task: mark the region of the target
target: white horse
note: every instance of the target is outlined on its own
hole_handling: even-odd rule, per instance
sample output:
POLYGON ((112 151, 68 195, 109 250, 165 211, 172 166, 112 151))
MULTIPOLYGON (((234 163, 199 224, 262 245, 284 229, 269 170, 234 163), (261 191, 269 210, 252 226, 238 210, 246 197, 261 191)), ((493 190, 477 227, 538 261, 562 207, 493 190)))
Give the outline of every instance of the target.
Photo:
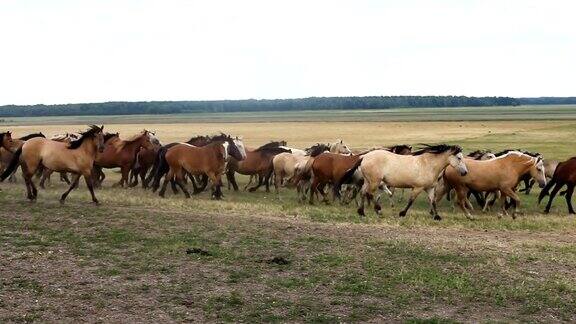
MULTIPOLYGON (((437 145, 432 146, 428 145, 410 155, 400 155, 384 150, 376 150, 368 153, 352 168, 346 174, 343 178, 352 177, 359 167, 365 182, 361 190, 361 201, 358 212, 361 216, 365 216, 364 209, 365 199, 372 200, 376 191, 382 182, 389 187, 412 189, 408 204, 398 215, 405 216, 414 201, 422 191, 426 191, 431 207, 431 213, 436 221, 441 219, 436 209, 435 194, 434 189, 441 173, 448 165, 453 165, 463 176, 468 172, 464 161, 461 146, 437 145)), ((374 206, 377 215, 381 213, 381 207, 376 200, 374 206)))

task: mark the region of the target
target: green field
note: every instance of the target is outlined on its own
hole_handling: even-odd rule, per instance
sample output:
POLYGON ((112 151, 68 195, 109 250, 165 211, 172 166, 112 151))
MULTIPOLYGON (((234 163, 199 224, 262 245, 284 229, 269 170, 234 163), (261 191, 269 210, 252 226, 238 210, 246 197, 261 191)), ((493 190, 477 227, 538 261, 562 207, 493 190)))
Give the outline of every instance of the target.
MULTIPOLYGON (((536 201, 537 189, 529 196, 522 195, 521 215, 516 219, 498 217, 498 209, 487 213, 475 212, 475 220, 469 220, 446 200, 438 208, 444 219, 435 223, 428 214, 423 195, 404 219, 396 216, 407 201, 396 201, 393 208, 385 198, 383 216, 377 217, 370 209, 366 218, 359 218, 353 206, 300 204, 292 190, 282 187, 280 198, 263 190, 253 193, 224 191, 224 201, 212 201, 206 193, 188 199, 168 192, 166 200, 139 188, 110 188, 118 175, 111 170, 103 188, 96 193, 102 204, 94 207, 84 186, 73 192, 63 207, 57 201, 65 188, 54 175, 50 188, 40 193, 36 204, 24 200, 24 184, 0 183, 0 321, 98 322, 171 321, 249 322, 262 321, 291 322, 576 322, 576 218, 567 215, 564 198, 557 198, 550 215, 543 215, 536 201)), ((287 113, 283 116, 243 114, 219 115, 205 122, 196 115, 191 120, 177 116, 124 116, 109 127, 128 135, 145 126, 156 125, 162 141, 184 139, 192 134, 222 130, 244 135, 248 144, 257 145, 281 136, 297 147, 341 137, 355 149, 378 144, 437 142, 459 143, 466 149, 519 147, 541 152, 548 158, 566 159, 574 154, 575 107, 520 107, 499 115, 487 108, 452 110, 417 109, 369 112, 287 113), (305 118, 309 123, 289 123, 305 118), (542 114, 548 108, 556 114, 542 114), (323 123, 310 123, 319 118, 323 123)), ((23 133, 40 130, 56 132, 107 119, 71 118, 46 120, 14 119, 15 131, 23 133)))
POLYGON ((532 120, 559 120, 576 119, 576 105, 534 105, 536 106, 472 107, 438 108, 409 108, 373 110, 326 110, 304 111, 258 112, 214 113, 198 113, 167 115, 77 116, 39 117, 6 117, 0 124, 8 126, 17 125, 73 124, 85 124, 98 121, 107 124, 123 124, 188 123, 192 122, 215 123, 260 122, 317 121, 453 121, 532 120))

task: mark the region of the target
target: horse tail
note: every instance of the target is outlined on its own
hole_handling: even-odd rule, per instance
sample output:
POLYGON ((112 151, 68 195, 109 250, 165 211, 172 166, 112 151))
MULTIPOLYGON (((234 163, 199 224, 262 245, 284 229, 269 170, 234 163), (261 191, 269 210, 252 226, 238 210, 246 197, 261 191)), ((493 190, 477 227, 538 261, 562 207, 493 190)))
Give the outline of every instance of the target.
POLYGON ((544 198, 544 197, 548 195, 550 190, 556 183, 557 182, 555 177, 553 177, 546 185, 542 190, 539 195, 538 199, 538 203, 539 205, 544 198))
POLYGON ((17 151, 13 153, 13 157, 5 171, 0 176, 0 181, 3 181, 16 171, 19 165, 20 159, 20 157, 22 153, 22 147, 19 147, 17 151))
POLYGON ((356 171, 360 166, 363 160, 361 156, 356 162, 350 169, 346 171, 346 172, 341 178, 338 183, 338 188, 339 188, 344 184, 350 183, 356 171))
MULTIPOLYGON (((154 176, 154 181, 152 185, 152 189, 154 192, 159 188, 161 179, 169 170, 169 166, 166 160, 165 156, 167 152, 167 148, 161 148, 157 154, 155 160, 155 165, 154 163, 155 170, 153 178, 154 176)), ((151 174, 152 176, 152 171, 151 174)))

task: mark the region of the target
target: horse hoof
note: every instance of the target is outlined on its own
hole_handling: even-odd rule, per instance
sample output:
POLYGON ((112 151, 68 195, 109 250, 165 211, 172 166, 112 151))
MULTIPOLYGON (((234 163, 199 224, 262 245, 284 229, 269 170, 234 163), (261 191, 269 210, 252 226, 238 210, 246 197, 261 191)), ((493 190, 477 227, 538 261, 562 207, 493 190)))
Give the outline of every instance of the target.
POLYGON ((365 213, 363 208, 359 208, 358 207, 357 212, 360 216, 365 216, 365 213))
POLYGON ((437 221, 443 220, 442 219, 442 217, 438 215, 435 215, 433 219, 437 221))
POLYGON ((405 217, 407 212, 405 211, 401 211, 399 214, 400 217, 405 217))
POLYGON ((60 201, 59 201, 61 205, 64 205, 65 204, 65 200, 64 199, 60 199, 60 201))

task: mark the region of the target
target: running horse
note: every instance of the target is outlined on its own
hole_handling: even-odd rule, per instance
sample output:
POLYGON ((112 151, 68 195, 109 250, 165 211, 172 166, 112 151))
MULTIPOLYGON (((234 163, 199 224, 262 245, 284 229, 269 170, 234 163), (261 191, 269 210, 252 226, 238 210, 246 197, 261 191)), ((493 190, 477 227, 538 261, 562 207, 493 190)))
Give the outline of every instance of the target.
MULTIPOLYGON (((254 192, 263 184, 265 184, 266 192, 269 192, 270 178, 273 172, 273 160, 275 156, 281 153, 286 153, 290 150, 280 147, 287 144, 284 142, 271 142, 254 149, 246 148, 246 158, 240 161, 234 158, 229 158, 226 175, 229 182, 232 186, 234 191, 238 191, 238 186, 235 177, 235 173, 239 173, 244 175, 257 176, 258 178, 258 183, 248 189, 250 192, 254 192)), ((250 181, 244 189, 246 190, 252 181, 250 181)))
POLYGON ((576 184, 576 157, 573 157, 568 160, 560 163, 556 166, 554 174, 549 182, 540 193, 537 203, 541 203, 545 196, 549 195, 550 197, 544 211, 545 213, 549 213, 553 201, 557 193, 562 187, 567 186, 567 189, 565 193, 565 198, 569 213, 570 214, 576 214, 574 210, 571 202, 576 184), (553 192, 549 192, 551 188, 553 192))
POLYGON ((437 199, 438 202, 447 191, 447 188, 452 188, 456 191, 458 204, 468 218, 472 218, 470 213, 471 205, 467 198, 470 190, 478 192, 500 192, 502 204, 503 213, 507 214, 506 196, 512 200, 512 217, 516 218, 516 210, 520 203, 519 197, 515 189, 522 177, 527 174, 537 180, 542 188, 546 183, 546 178, 544 172, 544 168, 541 156, 533 156, 517 151, 509 151, 503 155, 487 160, 467 160, 468 174, 462 177, 453 167, 448 167, 445 172, 443 177, 444 185, 438 186, 437 199))
POLYGON ((32 178, 39 167, 43 166, 51 170, 58 172, 70 172, 75 174, 69 189, 60 197, 60 202, 63 203, 70 192, 77 187, 80 176, 84 177, 94 203, 98 205, 98 201, 94 195, 92 173, 95 158, 97 153, 104 150, 103 126, 98 127, 92 124, 87 131, 81 133, 80 138, 69 143, 59 142, 40 137, 34 138, 27 141, 15 152, 10 164, 0 177, 0 181, 4 181, 20 164, 27 189, 27 196, 29 200, 34 201, 37 199, 37 190, 32 178))
POLYGON ((136 160, 130 174, 131 184, 130 182, 130 187, 134 187, 138 185, 139 180, 137 179, 140 177, 142 183, 142 187, 145 189, 148 187, 145 180, 148 173, 153 167, 156 155, 162 146, 161 142, 159 140, 153 132, 149 132, 153 137, 152 141, 153 149, 140 148, 142 149, 137 153, 136 160))
POLYGON ((189 198, 190 194, 186 188, 184 181, 186 174, 197 175, 207 175, 212 185, 212 197, 215 199, 222 199, 222 193, 221 188, 222 184, 221 177, 225 173, 228 157, 230 156, 240 161, 244 159, 246 155, 242 141, 238 138, 233 138, 228 135, 222 134, 211 138, 211 144, 199 147, 184 143, 175 143, 165 150, 161 150, 157 158, 159 162, 154 178, 154 182, 152 186, 153 191, 157 190, 160 186, 160 180, 164 175, 164 181, 159 192, 160 197, 164 197, 167 185, 169 181, 174 181, 183 191, 186 197, 189 198))
POLYGON ((102 168, 120 168, 121 172, 121 178, 117 183, 113 185, 114 187, 118 186, 123 187, 128 184, 129 174, 135 162, 137 154, 141 148, 153 150, 154 148, 153 140, 156 138, 148 131, 144 130, 129 139, 125 140, 113 136, 110 140, 106 141, 104 152, 98 154, 95 161, 95 174, 99 176, 97 181, 101 184, 104 179, 103 175, 102 168))
MULTIPOLYGON (((0 174, 6 169, 13 157, 13 153, 20 147, 24 144, 24 142, 32 138, 39 137, 46 138, 41 132, 31 134, 21 137, 17 139, 12 139, 10 131, 5 133, 0 133, 0 137, 3 137, 2 142, 7 141, 0 146, 0 174)), ((9 181, 15 182, 15 171, 9 176, 9 181)))
MULTIPOLYGON (((374 150, 361 157, 351 169, 347 171, 343 178, 344 183, 353 176, 357 169, 361 171, 364 181, 361 191, 361 201, 357 211, 359 215, 364 216, 364 206, 365 200, 372 201, 375 193, 382 182, 385 186, 399 188, 412 188, 411 194, 407 206, 399 213, 401 217, 405 216, 419 194, 424 190, 427 194, 434 220, 441 220, 436 208, 435 193, 435 187, 441 173, 448 165, 452 165, 461 174, 465 176, 468 172, 460 146, 441 144, 439 145, 425 145, 419 150, 409 155, 399 155, 386 150, 374 150)), ((374 201, 374 208, 377 214, 381 214, 381 207, 378 201, 374 201)))

